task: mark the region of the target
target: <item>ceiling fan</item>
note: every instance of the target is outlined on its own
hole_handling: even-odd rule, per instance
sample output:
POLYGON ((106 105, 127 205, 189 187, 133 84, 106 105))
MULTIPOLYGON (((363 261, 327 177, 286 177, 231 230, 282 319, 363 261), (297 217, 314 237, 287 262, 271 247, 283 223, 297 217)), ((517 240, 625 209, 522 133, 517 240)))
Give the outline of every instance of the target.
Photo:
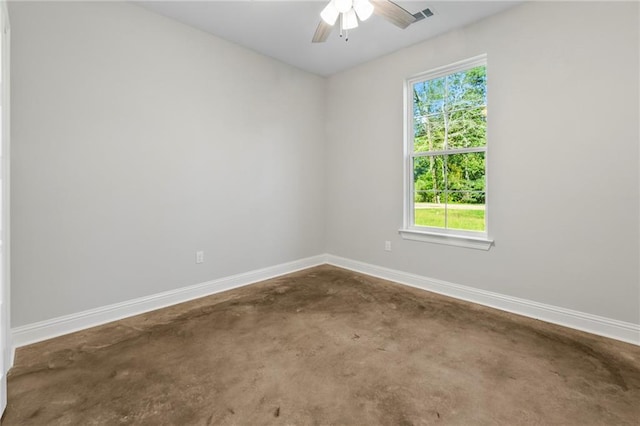
POLYGON ((358 27, 358 21, 364 21, 370 17, 373 13, 385 19, 391 23, 403 29, 407 28, 412 23, 424 18, 422 12, 418 12, 415 16, 390 0, 330 0, 326 7, 321 11, 321 18, 312 40, 313 43, 318 43, 325 42, 336 24, 339 20, 340 36, 348 40, 348 30, 358 27))

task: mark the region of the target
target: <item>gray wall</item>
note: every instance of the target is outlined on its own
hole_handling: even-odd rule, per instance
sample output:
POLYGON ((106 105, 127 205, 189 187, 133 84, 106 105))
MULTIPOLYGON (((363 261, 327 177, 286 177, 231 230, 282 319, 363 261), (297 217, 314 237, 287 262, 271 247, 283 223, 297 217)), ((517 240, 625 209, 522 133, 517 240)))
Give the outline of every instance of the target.
POLYGON ((12 327, 18 326, 323 253, 324 249, 324 80, 127 3, 16 3, 10 4, 12 31, 12 302, 12 327), (195 250, 205 250, 205 264, 195 265, 195 250))
POLYGON ((305 73, 131 5, 120 3, 18 3, 10 4, 12 27, 12 323, 15 327, 325 252, 395 269, 633 323, 640 323, 639 251, 638 4, 628 3, 531 3, 326 79, 305 73), (488 53, 489 93, 489 232, 497 244, 488 252, 401 240, 397 232, 402 224, 402 88, 405 77, 482 53, 488 53), (194 264, 197 249, 205 250, 205 264, 194 264), (384 240, 392 240, 393 252, 384 252, 384 240))
POLYGON ((563 3, 533 2, 510 10, 466 28, 414 46, 329 78, 327 109, 327 253, 455 283, 634 323, 640 323, 639 264, 639 130, 638 5, 633 3, 563 3), (488 53, 489 233, 496 243, 490 252, 402 240, 397 231, 402 226, 403 80, 409 76, 483 53, 488 53), (384 252, 384 240, 391 240, 393 252, 384 252))

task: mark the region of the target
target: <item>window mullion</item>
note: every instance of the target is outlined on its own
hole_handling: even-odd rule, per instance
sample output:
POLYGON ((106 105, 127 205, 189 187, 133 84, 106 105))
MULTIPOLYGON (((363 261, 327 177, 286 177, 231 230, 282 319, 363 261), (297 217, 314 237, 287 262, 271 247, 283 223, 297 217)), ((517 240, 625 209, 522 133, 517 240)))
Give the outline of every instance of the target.
POLYGON ((444 157, 444 190, 445 202, 444 217, 445 221, 444 226, 445 229, 448 229, 448 203, 449 199, 448 186, 448 157, 446 154, 444 157))

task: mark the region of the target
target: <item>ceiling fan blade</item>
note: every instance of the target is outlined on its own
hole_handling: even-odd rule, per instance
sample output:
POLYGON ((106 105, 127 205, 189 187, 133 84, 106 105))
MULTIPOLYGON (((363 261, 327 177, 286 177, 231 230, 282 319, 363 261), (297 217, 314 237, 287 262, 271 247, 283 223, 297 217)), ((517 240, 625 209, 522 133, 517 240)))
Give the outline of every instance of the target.
POLYGON ((416 18, 410 13, 403 8, 389 0, 375 0, 371 2, 374 6, 374 13, 377 15, 382 17, 393 24, 403 29, 407 28, 411 24, 416 21, 416 18))
POLYGON ((323 20, 320 20, 312 40, 313 43, 321 43, 326 41, 332 30, 334 27, 328 24, 323 20))

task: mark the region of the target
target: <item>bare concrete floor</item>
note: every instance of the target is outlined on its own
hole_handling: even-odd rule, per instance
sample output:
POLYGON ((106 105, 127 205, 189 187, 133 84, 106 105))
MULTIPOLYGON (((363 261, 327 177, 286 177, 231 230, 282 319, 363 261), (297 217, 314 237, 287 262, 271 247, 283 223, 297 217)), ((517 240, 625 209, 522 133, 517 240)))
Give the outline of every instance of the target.
POLYGON ((2 425, 101 425, 318 424, 396 425, 445 424, 563 424, 640 425, 640 347, 582 333, 409 288, 332 267, 322 266, 258 284, 117 322, 19 349, 8 380, 9 402, 2 425))

